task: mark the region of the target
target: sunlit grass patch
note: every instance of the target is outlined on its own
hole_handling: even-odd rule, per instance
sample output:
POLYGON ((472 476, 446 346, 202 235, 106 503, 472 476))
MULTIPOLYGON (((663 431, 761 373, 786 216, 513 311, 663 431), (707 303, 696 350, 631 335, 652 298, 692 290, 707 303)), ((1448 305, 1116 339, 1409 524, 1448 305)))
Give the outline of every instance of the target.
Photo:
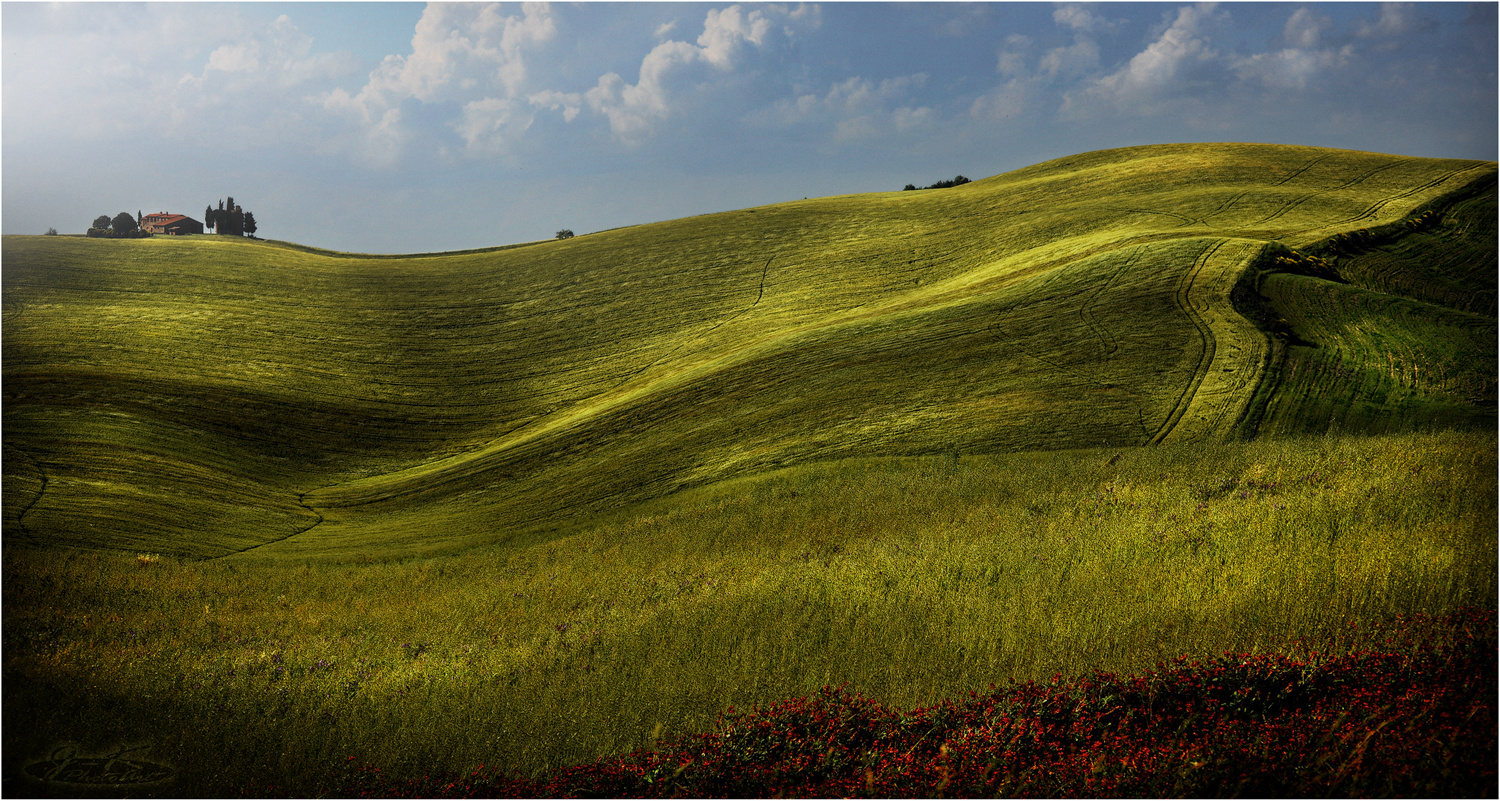
POLYGON ((719 712, 813 694, 825 684, 846 686, 893 709, 924 707, 1013 678, 1022 681, 1101 670, 1133 676, 1177 655, 1347 653, 1373 645, 1368 623, 1489 603, 1496 593, 1495 440, 1491 435, 1453 433, 977 457, 837 461, 689 491, 593 521, 565 537, 428 559, 379 562, 186 561, 164 556, 149 569, 136 569, 134 554, 5 552, 7 714, 25 714, 41 740, 77 739, 81 727, 105 740, 151 731, 158 759, 182 766, 181 785, 215 796, 276 776, 280 793, 314 794, 328 767, 352 755, 401 777, 471 770, 480 763, 526 775, 630 751, 684 732, 709 731, 719 712))

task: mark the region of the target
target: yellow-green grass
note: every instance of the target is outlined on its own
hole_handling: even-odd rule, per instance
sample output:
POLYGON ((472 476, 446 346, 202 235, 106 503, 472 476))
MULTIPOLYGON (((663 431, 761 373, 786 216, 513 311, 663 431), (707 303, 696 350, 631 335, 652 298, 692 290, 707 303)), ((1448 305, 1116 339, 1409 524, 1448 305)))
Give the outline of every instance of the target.
POLYGON ((89 754, 143 741, 177 772, 172 794, 222 795, 275 782, 282 793, 315 794, 347 755, 415 774, 487 763, 527 772, 640 746, 661 733, 704 728, 724 706, 766 703, 841 681, 894 707, 924 704, 998 681, 1096 669, 1135 671, 1180 653, 1360 646, 1357 622, 1492 602, 1496 592, 1494 164, 1260 145, 1181 145, 1087 153, 946 190, 823 198, 477 252, 378 257, 207 236, 118 242, 56 237, 3 238, 5 775, 64 741, 89 754))
MULTIPOLYGON (((389 557, 564 534, 597 515, 691 488, 795 465, 859 457, 999 453, 1221 439, 1266 415, 1268 377, 1285 378, 1286 349, 1230 307, 1230 289, 1268 247, 1310 248, 1340 232, 1391 224, 1488 180, 1492 198, 1495 164, 1265 145, 1174 145, 1087 153, 949 189, 821 198, 507 248, 380 258, 208 236, 118 242, 54 237, 4 238, 5 519, 7 544, 116 548, 235 558, 389 557)), ((1457 412, 1436 417, 1397 412, 1395 430, 1483 419, 1466 399, 1457 412)), ((1436 231, 1461 245, 1485 234, 1436 231)), ((1322 320, 1338 336, 1344 321, 1322 320)))
POLYGON ((173 769, 174 781, 154 791, 173 795, 318 794, 346 757, 372 762, 399 776, 471 770, 481 763, 526 773, 639 747, 671 732, 705 730, 724 707, 765 704, 841 682, 894 708, 908 708, 1006 681, 1101 669, 1133 673, 1181 653, 1198 659, 1229 651, 1345 652, 1370 644, 1360 623, 1493 602, 1497 589, 1496 438, 1491 432, 1315 437, 1004 455, 855 459, 807 464, 689 490, 592 521, 567 536, 418 559, 363 562, 140 559, 133 553, 5 549, 5 776, 69 741, 80 755, 139 745, 138 757, 173 769))

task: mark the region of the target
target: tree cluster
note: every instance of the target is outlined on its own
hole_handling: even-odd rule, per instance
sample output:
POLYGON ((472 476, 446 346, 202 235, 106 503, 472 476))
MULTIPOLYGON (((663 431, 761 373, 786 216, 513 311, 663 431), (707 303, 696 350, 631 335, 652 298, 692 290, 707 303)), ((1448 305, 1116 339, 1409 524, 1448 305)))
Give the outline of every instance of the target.
POLYGON ((252 213, 236 205, 232 196, 225 200, 220 200, 216 210, 212 205, 205 208, 204 223, 206 229, 213 229, 215 233, 225 235, 244 236, 248 235, 253 236, 257 229, 256 222, 252 213))
POLYGON ((923 189, 934 189, 949 188, 971 182, 970 179, 958 174, 954 179, 940 181, 926 187, 918 187, 912 184, 908 184, 904 187, 904 191, 909 191, 923 189))
POLYGON ((121 212, 111 219, 108 215, 101 215, 94 220, 92 225, 85 233, 90 237, 119 238, 142 238, 151 236, 150 232, 140 229, 137 216, 133 216, 126 212, 121 212))

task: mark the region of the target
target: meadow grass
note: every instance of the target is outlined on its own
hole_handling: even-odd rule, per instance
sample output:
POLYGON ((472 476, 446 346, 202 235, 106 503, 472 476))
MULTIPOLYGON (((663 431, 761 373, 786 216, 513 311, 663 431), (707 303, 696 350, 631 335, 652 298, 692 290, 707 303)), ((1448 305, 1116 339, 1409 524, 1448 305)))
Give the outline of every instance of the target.
POLYGON ((399 776, 349 757, 333 783, 337 795, 359 797, 687 797, 919 798, 924 797, 1489 797, 1496 787, 1495 610, 1458 609, 1448 614, 1399 616, 1364 632, 1372 645, 1343 655, 1304 655, 1228 653, 1203 661, 1180 658, 1131 677, 1100 671, 1066 678, 1009 683, 920 708, 891 708, 840 685, 747 710, 726 709, 710 731, 679 735, 657 745, 528 778, 484 765, 472 771, 399 776))
POLYGON ((318 794, 349 756, 400 777, 467 771, 480 764, 528 775, 646 746, 674 733, 707 731, 724 708, 766 705, 840 683, 896 709, 930 704, 996 683, 1099 670, 1136 674, 1169 657, 1318 650, 1336 655, 1369 645, 1366 625, 1398 615, 1493 607, 1496 588, 1495 436, 1457 432, 981 456, 843 460, 809 465, 689 490, 523 543, 434 558, 317 560, 253 559, 191 561, 102 552, 5 549, 5 774, 62 741, 100 750, 121 742, 149 743, 151 758, 178 771, 169 794, 318 794))
MULTIPOLYGON (((874 193, 791 202, 506 248, 379 258, 213 236, 114 241, 61 237, 4 237, 5 442, 6 498, 6 543, 116 548, 212 557, 254 549, 298 559, 346 552, 435 553, 502 541, 680 490, 811 461, 877 456, 1125 447, 1170 437, 1217 440, 1233 429, 1266 366, 1264 336, 1232 313, 1225 296, 1237 273, 1269 242, 1305 248, 1361 226, 1397 225, 1468 186, 1493 189, 1494 164, 1267 145, 1208 144, 1126 148, 1065 158, 941 191, 874 193)), ((1410 233, 1432 248, 1483 261, 1484 233, 1444 223, 1410 233)), ((1476 268, 1448 280, 1449 295, 1484 272, 1476 268)), ((1434 422, 1416 414, 1397 429, 1434 422)))
POLYGON ((329 771, 368 762, 396 777, 459 773, 480 764, 529 777, 711 728, 718 714, 846 686, 892 708, 917 708, 1001 682, 1101 670, 1136 674, 1179 654, 1357 652, 1395 615, 1495 608, 1494 164, 1263 145, 1175 145, 1088 153, 943 190, 821 198, 498 249, 377 257, 207 236, 117 242, 63 237, 4 237, 4 778, 62 749, 97 754, 138 743, 174 771, 167 795, 323 794, 345 787, 329 771))

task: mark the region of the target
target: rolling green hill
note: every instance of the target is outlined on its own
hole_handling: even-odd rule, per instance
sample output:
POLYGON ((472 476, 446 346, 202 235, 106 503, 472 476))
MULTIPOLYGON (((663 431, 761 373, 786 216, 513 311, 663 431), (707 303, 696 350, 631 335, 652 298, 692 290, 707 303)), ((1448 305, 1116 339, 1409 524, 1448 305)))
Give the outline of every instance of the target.
MULTIPOLYGON (((1493 606, 1496 595, 1496 164, 1265 145, 1173 145, 1086 153, 954 188, 816 199, 481 251, 376 257, 209 236, 122 241, 10 236, 3 239, 4 788, 20 795, 79 793, 36 772, 62 757, 130 753, 172 774, 139 792, 187 797, 351 795, 353 765, 380 765, 392 781, 543 773, 712 728, 717 716, 845 685, 897 710, 965 696, 995 682, 1144 671, 1163 660, 1278 653, 1313 662, 1368 652, 1405 621, 1493 606)), ((1492 760, 1455 757, 1449 732, 1471 730, 1472 711, 1363 718, 1340 683, 1326 712, 1293 725, 1311 749, 1296 773, 1333 771, 1358 787, 1388 786, 1369 754, 1399 741, 1438 795, 1464 791, 1453 775, 1492 776, 1492 760)), ((1240 761, 1193 738, 1161 775, 1200 778, 1203 764, 1240 761)), ((1037 766, 994 743, 987 760, 1025 774, 1037 766)), ((1458 682, 1440 689, 1478 711, 1495 704, 1458 682)), ((785 764, 764 748, 738 757, 761 769, 785 764)), ((1254 754, 1278 748, 1234 720, 1254 754)), ((1373 679, 1400 691, 1407 660, 1373 679)), ((1215 705, 1226 687, 1211 682, 1193 690, 1215 705)), ((1205 793, 1233 794, 1237 785, 1204 779, 1205 793)))
POLYGON ((1218 440, 1276 433, 1495 428, 1495 164, 1283 146, 1225 144, 1140 147, 1081 154, 949 189, 819 198, 484 251, 381 258, 210 236, 117 241, 62 237, 3 238, 4 528, 6 545, 57 545, 219 557, 383 556, 440 551, 558 531, 597 514, 736 477, 850 457, 995 453, 1218 440))

